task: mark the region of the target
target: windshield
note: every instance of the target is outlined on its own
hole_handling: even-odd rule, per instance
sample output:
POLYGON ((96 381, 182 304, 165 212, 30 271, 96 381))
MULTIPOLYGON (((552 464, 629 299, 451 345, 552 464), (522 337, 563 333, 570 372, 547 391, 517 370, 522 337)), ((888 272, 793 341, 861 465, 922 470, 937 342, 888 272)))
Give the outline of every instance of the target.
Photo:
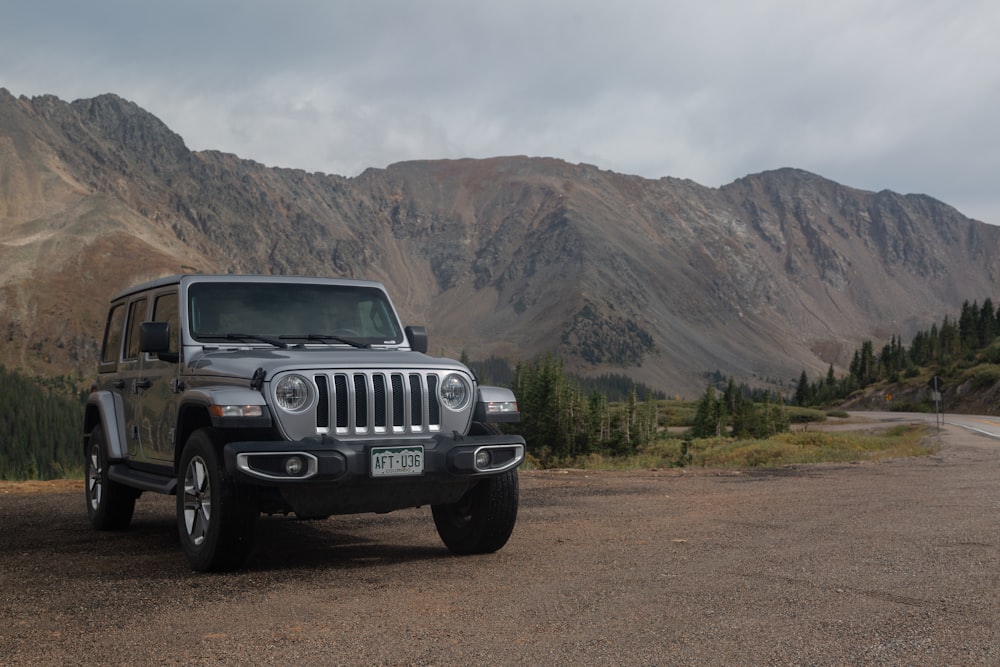
POLYGON ((188 291, 190 333, 196 340, 211 341, 240 338, 250 341, 263 337, 284 340, 291 344, 324 342, 333 343, 388 345, 401 343, 403 338, 393 311, 384 292, 373 287, 292 283, 206 282, 192 284, 188 291))

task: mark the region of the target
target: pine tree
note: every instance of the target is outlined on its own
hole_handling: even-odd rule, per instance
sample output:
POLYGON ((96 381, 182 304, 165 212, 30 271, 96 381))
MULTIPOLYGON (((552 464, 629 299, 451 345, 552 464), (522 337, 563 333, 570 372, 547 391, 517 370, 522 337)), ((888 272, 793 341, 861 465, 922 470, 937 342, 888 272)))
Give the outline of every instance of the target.
POLYGON ((979 321, 979 309, 978 305, 975 301, 971 304, 967 301, 963 302, 958 325, 960 352, 967 352, 977 348, 979 337, 978 327, 979 321))
POLYGON ((724 402, 716 397, 714 386, 709 385, 698 405, 693 425, 689 432, 692 437, 697 438, 715 437, 721 435, 724 429, 725 415, 724 402))
POLYGON ((808 378, 805 370, 803 370, 799 379, 794 397, 794 404, 800 406, 811 404, 808 378))
POLYGON ((740 393, 736 397, 731 413, 732 419, 732 436, 738 438, 746 438, 751 437, 753 431, 754 419, 754 406, 751 400, 740 393))
POLYGON ((993 341, 997 334, 996 316, 991 299, 987 297, 984 301, 979 313, 977 328, 978 340, 978 347, 983 348, 989 346, 993 341))

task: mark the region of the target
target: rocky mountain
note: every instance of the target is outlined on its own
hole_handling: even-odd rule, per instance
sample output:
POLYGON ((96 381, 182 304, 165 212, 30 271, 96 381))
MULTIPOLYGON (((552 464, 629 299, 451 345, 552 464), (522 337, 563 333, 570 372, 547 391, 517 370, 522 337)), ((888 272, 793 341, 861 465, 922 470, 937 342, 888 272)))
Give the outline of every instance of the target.
POLYGON ((959 309, 962 301, 993 296, 1000 266, 1000 228, 971 220, 929 196, 855 190, 803 171, 788 168, 751 175, 717 189, 674 178, 651 180, 547 158, 508 157, 408 162, 369 170, 354 178, 273 168, 216 151, 194 152, 154 115, 113 94, 67 103, 53 97, 17 98, 0 88, 0 363, 36 373, 92 373, 108 296, 134 282, 176 272, 252 272, 367 277, 385 281, 407 323, 428 325, 433 352, 527 359, 552 349, 567 357, 569 367, 586 374, 623 373, 666 391, 691 396, 705 387, 704 373, 718 371, 749 382, 794 381, 802 370, 822 374, 831 362, 842 369, 862 340, 909 336, 959 309))

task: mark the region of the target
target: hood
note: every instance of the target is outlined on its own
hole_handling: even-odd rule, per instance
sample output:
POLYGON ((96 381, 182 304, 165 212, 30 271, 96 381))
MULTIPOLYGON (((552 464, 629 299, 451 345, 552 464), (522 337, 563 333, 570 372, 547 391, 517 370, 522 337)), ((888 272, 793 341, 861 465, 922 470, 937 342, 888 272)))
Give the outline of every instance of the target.
POLYGON ((278 373, 289 371, 305 371, 339 369, 442 369, 469 371, 464 365, 452 359, 432 357, 418 352, 374 349, 347 349, 339 347, 317 346, 313 347, 281 349, 259 348, 248 348, 200 351, 191 356, 185 364, 184 372, 188 374, 250 379, 258 368, 263 368, 268 378, 278 373))

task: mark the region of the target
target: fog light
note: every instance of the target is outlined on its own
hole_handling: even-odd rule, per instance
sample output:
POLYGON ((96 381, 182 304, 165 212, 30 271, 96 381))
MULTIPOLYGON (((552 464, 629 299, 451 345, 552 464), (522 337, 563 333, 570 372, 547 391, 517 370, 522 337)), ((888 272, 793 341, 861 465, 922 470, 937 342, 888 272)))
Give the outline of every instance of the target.
POLYGON ((491 451, 483 449, 478 451, 475 456, 475 464, 478 469, 484 469, 489 467, 492 461, 491 451))
POLYGON ((285 473, 291 476, 297 476, 303 471, 304 467, 303 460, 297 456, 291 456, 285 460, 285 473))

